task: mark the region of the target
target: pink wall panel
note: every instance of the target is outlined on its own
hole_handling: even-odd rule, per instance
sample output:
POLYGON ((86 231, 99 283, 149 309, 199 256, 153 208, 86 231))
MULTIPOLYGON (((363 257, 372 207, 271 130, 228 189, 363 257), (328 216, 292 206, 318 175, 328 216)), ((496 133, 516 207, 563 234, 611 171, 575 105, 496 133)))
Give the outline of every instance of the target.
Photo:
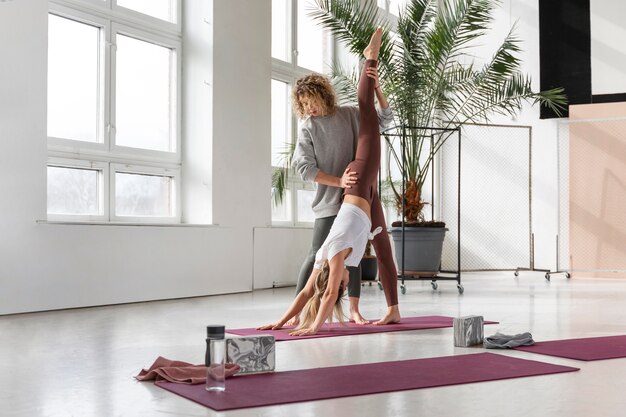
POLYGON ((573 276, 626 278, 626 103, 609 103, 605 104, 579 105, 570 107, 569 144, 569 198, 570 228, 569 232, 570 268, 574 270, 597 270, 597 272, 574 272, 573 276))

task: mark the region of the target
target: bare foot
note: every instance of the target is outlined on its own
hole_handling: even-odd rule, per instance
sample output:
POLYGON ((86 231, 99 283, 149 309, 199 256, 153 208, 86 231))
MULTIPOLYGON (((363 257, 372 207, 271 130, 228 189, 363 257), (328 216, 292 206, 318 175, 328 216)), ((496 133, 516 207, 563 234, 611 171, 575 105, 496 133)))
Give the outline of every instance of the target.
POLYGON ((358 324, 362 325, 371 323, 369 321, 363 318, 359 311, 359 301, 360 301, 359 297, 349 297, 350 311, 350 320, 358 324))
POLYGON ((295 316, 287 322, 286 321, 285 326, 293 326, 295 327, 299 325, 300 323, 300 317, 301 316, 297 315, 295 316))
POLYGON ((396 305, 388 307, 388 311, 386 315, 380 320, 374 323, 376 325, 383 325, 396 323, 400 322, 401 317, 400 314, 399 310, 398 305, 396 305))
POLYGON ((356 324, 363 325, 371 323, 369 322, 371 321, 367 320, 361 315, 359 311, 352 311, 351 309, 350 314, 350 320, 356 323, 356 324))
POLYGON ((295 327, 299 325, 300 321, 300 316, 298 315, 296 316, 295 316, 286 323, 285 322, 285 326, 293 326, 295 327))
POLYGON ((382 36, 382 28, 378 27, 373 34, 371 38, 368 46, 364 49, 363 54, 366 59, 371 60, 376 60, 378 59, 381 42, 382 36))

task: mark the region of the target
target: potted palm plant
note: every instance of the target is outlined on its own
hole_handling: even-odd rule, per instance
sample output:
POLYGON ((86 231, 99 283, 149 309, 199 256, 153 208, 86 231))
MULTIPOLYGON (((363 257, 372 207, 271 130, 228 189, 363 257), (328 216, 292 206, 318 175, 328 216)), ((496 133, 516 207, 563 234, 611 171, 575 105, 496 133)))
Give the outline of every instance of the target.
MULTIPOLYGON (((391 179, 391 172, 387 173, 389 187, 399 210, 400 221, 393 224, 402 226, 403 232, 420 231, 425 226, 446 227, 442 222, 425 222, 422 192, 434 159, 446 141, 466 123, 488 123, 491 115, 497 114, 513 116, 520 111, 524 102, 545 105, 558 113, 567 102, 562 88, 539 92, 532 91, 531 79, 521 72, 520 39, 514 34, 514 26, 490 58, 481 65, 475 64, 474 48, 489 30, 495 8, 500 5, 500 0, 408 0, 400 13, 394 26, 380 13, 376 0, 315 0, 315 6, 309 14, 322 26, 327 29, 353 53, 360 56, 376 26, 385 28, 379 60, 380 81, 396 116, 396 136, 402 132, 405 144, 401 149, 391 143, 392 134, 386 136, 391 159, 404 168, 404 175, 399 188, 391 179)), ((340 96, 353 103, 356 98, 356 77, 335 64, 333 72, 334 84, 340 96)), ((440 232, 439 255, 430 255, 430 266, 405 266, 406 270, 425 271, 438 271, 444 234, 440 232)), ((420 259, 421 248, 416 251, 404 246, 405 261, 420 259)), ((398 241, 399 235, 392 227, 397 255, 403 252, 398 241)))

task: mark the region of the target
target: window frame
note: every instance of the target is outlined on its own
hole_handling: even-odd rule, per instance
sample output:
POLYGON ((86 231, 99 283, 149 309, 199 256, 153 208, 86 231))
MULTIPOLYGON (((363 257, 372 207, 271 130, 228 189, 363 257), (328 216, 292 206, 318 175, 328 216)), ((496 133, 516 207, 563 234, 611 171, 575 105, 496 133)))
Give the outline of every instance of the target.
POLYGON ((93 222, 103 222, 107 221, 109 214, 109 206, 105 204, 104 191, 109 187, 109 164, 105 162, 94 161, 57 157, 48 157, 47 167, 54 167, 76 169, 84 169, 100 171, 98 177, 98 215, 63 214, 57 213, 48 213, 47 218, 51 221, 70 221, 93 222))
POLYGON ((55 214, 47 213, 47 219, 51 221, 128 224, 168 224, 181 223, 182 215, 181 199, 182 145, 182 30, 180 22, 182 0, 176 0, 177 23, 168 22, 117 5, 116 0, 50 0, 47 13, 99 28, 100 33, 98 47, 99 69, 97 101, 98 110, 96 142, 91 142, 47 136, 48 159, 46 166, 98 169, 101 173, 98 198, 101 213, 97 215, 55 214), (119 34, 171 49, 170 62, 170 128, 171 152, 128 147, 115 144, 115 103, 116 53, 115 38, 119 34), (114 211, 115 205, 115 173, 121 171, 130 173, 172 177, 171 203, 173 212, 171 217, 127 216, 116 216, 114 211))
POLYGON ((49 6, 48 15, 52 14, 63 18, 99 28, 99 35, 98 56, 100 61, 98 67, 100 75, 98 81, 97 91, 98 96, 97 111, 98 116, 96 130, 96 142, 90 142, 64 138, 47 136, 48 140, 48 149, 69 152, 79 153, 84 150, 95 153, 100 153, 105 152, 108 147, 109 137, 105 123, 108 117, 110 105, 110 99, 109 92, 105 85, 110 73, 110 67, 104 63, 109 62, 108 56, 110 55, 110 42, 106 34, 109 32, 110 24, 106 19, 70 9, 50 2, 49 6))
POLYGON ((113 69, 117 63, 116 44, 111 40, 118 34, 173 50, 170 60, 170 70, 173 76, 170 82, 170 92, 175 91, 175 96, 171 97, 170 108, 170 122, 170 140, 174 145, 174 151, 163 151, 135 148, 118 145, 115 140, 116 132, 116 73, 111 70, 109 81, 110 110, 108 127, 109 133, 109 152, 117 157, 134 158, 145 161, 162 161, 179 163, 182 158, 180 150, 181 146, 181 95, 182 85, 181 78, 182 70, 181 53, 182 47, 181 42, 176 42, 164 37, 150 34, 146 31, 128 26, 112 22, 111 26, 110 57, 110 65, 113 69))
POLYGON ((115 198, 109 199, 109 217, 112 222, 129 223, 150 223, 171 224, 180 223, 181 217, 180 203, 181 201, 181 195, 180 191, 181 187, 180 180, 181 176, 180 169, 157 167, 146 165, 136 165, 117 163, 110 163, 109 176, 110 192, 112 196, 115 196, 116 189, 115 174, 120 173, 168 177, 172 178, 171 187, 170 191, 172 195, 171 200, 173 215, 168 217, 152 216, 118 216, 115 212, 115 206, 116 202, 115 198))
POLYGON ((168 21, 139 12, 135 10, 118 5, 116 0, 49 0, 49 6, 65 6, 73 10, 80 10, 106 18, 110 16, 113 20, 134 26, 150 26, 155 34, 162 33, 168 33, 175 37, 182 32, 181 18, 182 16, 182 2, 185 0, 174 0, 176 3, 174 10, 173 21, 168 21))
MULTIPOLYGON (((287 35, 287 48, 291 51, 289 55, 290 61, 283 61, 270 55, 272 68, 271 80, 287 83, 290 92, 297 79, 317 71, 299 66, 297 62, 298 28, 298 8, 296 2, 305 0, 288 0, 287 4, 289 9, 287 13, 289 17, 287 35)), ((290 197, 287 201, 291 215, 291 221, 283 221, 271 219, 272 226, 289 227, 312 227, 313 222, 304 222, 299 220, 297 205, 297 190, 315 190, 315 184, 301 180, 293 168, 290 168, 290 173, 287 185, 290 197)), ((293 145, 297 142, 298 130, 300 123, 292 110, 287 118, 290 124, 288 131, 288 138, 293 145)), ((335 40, 330 33, 326 33, 329 47, 324 57, 324 70, 328 71, 327 64, 335 57, 337 48, 335 40)))

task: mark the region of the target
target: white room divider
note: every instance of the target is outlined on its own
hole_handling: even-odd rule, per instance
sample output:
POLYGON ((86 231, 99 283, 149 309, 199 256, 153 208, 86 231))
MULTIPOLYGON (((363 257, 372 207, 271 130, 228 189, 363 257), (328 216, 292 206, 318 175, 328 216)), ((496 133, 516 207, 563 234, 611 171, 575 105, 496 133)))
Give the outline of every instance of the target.
POLYGON ((439 189, 440 213, 438 217, 445 219, 457 217, 458 183, 460 178, 460 222, 446 223, 449 230, 446 236, 442 258, 442 269, 449 268, 457 262, 457 232, 456 227, 460 227, 461 253, 461 271, 513 270, 534 268, 531 241, 531 158, 532 134, 530 126, 488 125, 464 125, 461 135, 460 166, 458 141, 451 137, 445 145, 438 165, 440 184, 439 189))

